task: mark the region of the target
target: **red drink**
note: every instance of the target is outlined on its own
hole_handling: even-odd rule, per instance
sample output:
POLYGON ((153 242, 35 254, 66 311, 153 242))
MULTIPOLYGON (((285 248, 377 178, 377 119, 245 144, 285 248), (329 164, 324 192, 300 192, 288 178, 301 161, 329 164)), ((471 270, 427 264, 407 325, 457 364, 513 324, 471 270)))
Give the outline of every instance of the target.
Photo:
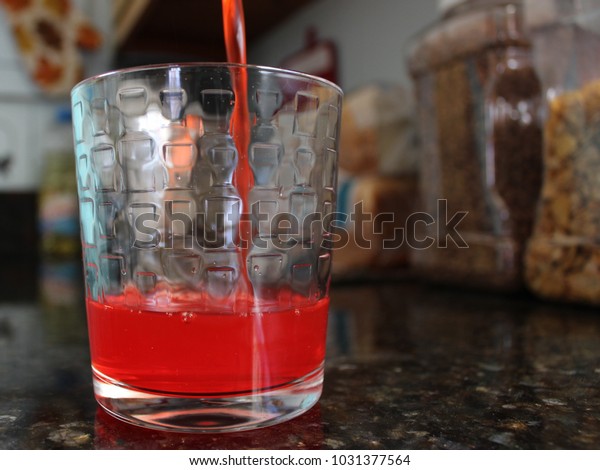
POLYGON ((318 369, 324 361, 328 298, 312 305, 298 308, 282 307, 263 312, 243 314, 189 309, 165 312, 133 309, 122 305, 122 299, 117 298, 105 305, 89 300, 87 306, 93 368, 98 372, 115 381, 150 392, 191 395, 223 395, 257 391, 264 391, 288 384, 318 369))

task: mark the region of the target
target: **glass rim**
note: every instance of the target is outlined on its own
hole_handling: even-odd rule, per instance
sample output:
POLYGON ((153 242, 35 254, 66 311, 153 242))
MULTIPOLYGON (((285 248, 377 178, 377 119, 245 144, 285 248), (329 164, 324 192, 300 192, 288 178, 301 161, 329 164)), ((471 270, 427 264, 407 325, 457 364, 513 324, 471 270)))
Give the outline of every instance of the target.
POLYGON ((232 68, 263 71, 273 73, 282 73, 298 79, 316 83, 333 89, 342 96, 344 95, 342 88, 333 82, 323 78, 299 71, 269 66, 248 64, 243 64, 224 62, 176 62, 172 63, 164 63, 143 65, 111 70, 106 72, 85 78, 72 87, 71 92, 71 96, 80 89, 106 80, 121 75, 130 74, 147 71, 155 71, 172 69, 177 68, 185 69, 204 68, 219 68, 223 69, 232 68))

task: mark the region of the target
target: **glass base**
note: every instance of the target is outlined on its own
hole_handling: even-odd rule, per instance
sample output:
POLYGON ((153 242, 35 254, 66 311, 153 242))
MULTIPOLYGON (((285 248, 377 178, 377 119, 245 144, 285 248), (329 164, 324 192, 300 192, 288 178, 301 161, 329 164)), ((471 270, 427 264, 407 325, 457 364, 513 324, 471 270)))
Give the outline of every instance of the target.
POLYGON ((298 380, 276 389, 241 395, 232 395, 224 397, 204 396, 182 396, 165 395, 139 390, 117 382, 94 370, 93 375, 94 392, 98 403, 110 414, 128 423, 148 428, 168 431, 202 433, 234 432, 255 429, 278 424, 300 415, 310 409, 318 400, 321 394, 323 379, 323 366, 312 373, 298 380))

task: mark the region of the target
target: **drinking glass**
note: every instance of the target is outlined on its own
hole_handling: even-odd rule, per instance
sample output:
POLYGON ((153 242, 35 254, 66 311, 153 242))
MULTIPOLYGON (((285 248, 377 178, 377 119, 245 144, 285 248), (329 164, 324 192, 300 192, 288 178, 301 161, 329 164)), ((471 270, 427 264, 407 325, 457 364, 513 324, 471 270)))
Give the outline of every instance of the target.
POLYGON ((322 388, 336 196, 338 138, 342 91, 332 83, 301 73, 266 67, 203 63, 141 67, 113 72, 82 81, 71 91, 88 322, 95 398, 106 411, 128 422, 154 428, 194 432, 238 431, 274 424, 301 414, 318 401, 322 388))

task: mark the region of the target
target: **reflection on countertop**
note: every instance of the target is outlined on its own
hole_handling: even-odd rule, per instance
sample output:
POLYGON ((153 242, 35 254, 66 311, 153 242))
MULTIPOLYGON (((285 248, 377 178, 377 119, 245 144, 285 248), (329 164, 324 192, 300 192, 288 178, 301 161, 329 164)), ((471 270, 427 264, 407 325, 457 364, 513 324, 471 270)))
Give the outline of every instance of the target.
POLYGON ((0 449, 474 449, 566 449, 597 448, 600 438, 600 312, 596 309, 539 302, 524 295, 510 297, 429 286, 408 279, 333 285, 328 341, 328 356, 324 392, 319 404, 302 416, 287 423, 257 431, 220 435, 203 435, 168 433, 134 427, 114 419, 98 408, 93 398, 79 264, 44 264, 39 270, 36 299, 18 298, 0 299, 0 449))

